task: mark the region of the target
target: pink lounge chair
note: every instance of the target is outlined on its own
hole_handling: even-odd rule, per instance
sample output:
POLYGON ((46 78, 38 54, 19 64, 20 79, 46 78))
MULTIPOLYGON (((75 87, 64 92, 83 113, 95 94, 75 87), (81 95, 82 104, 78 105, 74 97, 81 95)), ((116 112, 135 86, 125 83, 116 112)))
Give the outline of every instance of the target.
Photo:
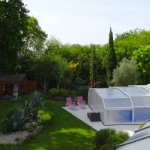
POLYGON ((75 104, 75 102, 72 102, 72 98, 71 97, 67 97, 66 99, 67 101, 66 106, 67 106, 73 109, 76 109, 77 107, 75 104))
POLYGON ((84 102, 83 96, 78 96, 77 99, 77 104, 80 106, 78 107, 85 108, 85 100, 84 102))

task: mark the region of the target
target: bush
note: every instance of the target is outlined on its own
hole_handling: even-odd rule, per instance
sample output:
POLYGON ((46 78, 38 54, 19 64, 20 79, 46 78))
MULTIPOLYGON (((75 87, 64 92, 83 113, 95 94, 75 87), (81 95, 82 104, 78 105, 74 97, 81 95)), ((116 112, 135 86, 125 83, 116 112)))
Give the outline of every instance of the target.
POLYGON ((55 88, 53 88, 49 90, 49 92, 50 96, 55 97, 59 97, 60 95, 60 90, 55 88))
POLYGON ((34 131, 37 127, 37 123, 35 122, 29 122, 25 124, 23 128, 23 129, 29 131, 27 132, 31 132, 34 131))
POLYGON ((136 84, 138 83, 139 75, 138 71, 138 67, 135 60, 129 60, 125 58, 124 58, 118 67, 114 70, 113 74, 113 78, 112 83, 116 86, 127 86, 132 84, 136 84))
POLYGON ((29 97, 25 96, 24 96, 19 100, 20 104, 19 106, 8 113, 5 119, 2 120, 1 125, 1 130, 3 133, 7 133, 17 131, 23 130, 23 126, 28 122, 31 122, 36 118, 38 110, 43 106, 40 100, 41 100, 41 94, 38 92, 33 92, 29 97))
POLYGON ((119 137, 123 140, 123 142, 127 140, 129 137, 128 133, 121 131, 118 133, 119 137))
POLYGON ((8 133, 16 131, 22 130, 22 128, 25 122, 26 122, 26 118, 24 116, 24 112, 20 109, 13 109, 15 110, 11 110, 7 115, 6 118, 2 120, 1 125, 1 131, 4 133, 8 133))
POLYGON ((51 113, 47 111, 41 110, 39 110, 38 113, 38 123, 41 125, 48 124, 52 118, 51 113))
POLYGON ((89 87, 87 86, 80 86, 77 90, 77 95, 80 96, 80 95, 84 97, 86 100, 88 96, 88 91, 89 87))
POLYGON ((75 97, 76 93, 74 90, 63 89, 59 89, 53 88, 49 90, 49 92, 50 96, 55 97, 60 97, 65 98, 69 96, 75 97))
POLYGON ((116 149, 116 145, 117 145, 124 142, 124 141, 128 139, 128 134, 123 132, 116 133, 116 130, 115 129, 111 129, 107 128, 109 129, 103 129, 97 132, 96 133, 95 137, 94 146, 95 150, 114 150, 116 149))
POLYGON ((49 90, 49 93, 51 97, 60 97, 65 98, 69 96, 73 97, 80 96, 80 95, 84 97, 85 98, 87 98, 88 94, 88 86, 80 86, 79 88, 75 90, 72 90, 68 89, 70 90, 66 89, 59 89, 53 88, 49 90))

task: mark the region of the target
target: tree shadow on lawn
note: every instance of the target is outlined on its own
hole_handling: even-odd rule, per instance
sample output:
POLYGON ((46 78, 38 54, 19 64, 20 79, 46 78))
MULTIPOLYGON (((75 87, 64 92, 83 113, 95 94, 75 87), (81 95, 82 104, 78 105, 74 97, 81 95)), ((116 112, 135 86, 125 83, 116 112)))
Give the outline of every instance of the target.
POLYGON ((85 150, 89 150, 93 149, 93 140, 94 132, 89 130, 78 128, 66 128, 68 129, 62 128, 60 131, 52 133, 52 137, 51 141, 53 144, 54 145, 55 143, 58 148, 59 149, 60 149, 62 148, 57 146, 59 146, 63 145, 63 148, 66 149, 70 149, 68 148, 79 150, 77 149, 85 150), (54 138, 56 137, 61 137, 59 138, 54 138), (61 138, 62 137, 64 138, 61 138))

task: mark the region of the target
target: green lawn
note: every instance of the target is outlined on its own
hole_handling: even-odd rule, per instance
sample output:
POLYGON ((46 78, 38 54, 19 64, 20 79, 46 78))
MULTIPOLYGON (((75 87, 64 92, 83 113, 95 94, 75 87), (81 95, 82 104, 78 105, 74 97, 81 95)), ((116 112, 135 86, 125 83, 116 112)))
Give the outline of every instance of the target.
MULTIPOLYGON (((0 150, 70 150, 92 150, 93 148, 93 141, 95 133, 95 130, 90 127, 64 110, 63 108, 62 110, 62 106, 65 106, 65 101, 61 100, 45 100, 45 104, 46 108, 47 109, 53 112, 53 119, 50 126, 40 133, 35 137, 34 137, 25 143, 21 145, 17 146, 13 146, 7 145, 8 146, 0 145, 0 150)), ((0 122, 2 117, 3 118, 7 111, 9 109, 13 106, 15 102, 0 102, 0 122)))

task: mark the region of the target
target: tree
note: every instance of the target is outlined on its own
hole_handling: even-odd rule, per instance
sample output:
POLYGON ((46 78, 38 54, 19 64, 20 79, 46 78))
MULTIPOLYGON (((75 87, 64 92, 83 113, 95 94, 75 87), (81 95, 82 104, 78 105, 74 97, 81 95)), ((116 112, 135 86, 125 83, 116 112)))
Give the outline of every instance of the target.
POLYGON ((113 75, 112 83, 116 86, 127 86, 133 84, 133 85, 138 83, 139 79, 139 75, 138 68, 136 61, 132 59, 133 60, 129 60, 125 58, 120 62, 119 66, 116 66, 118 67, 114 70, 113 75))
POLYGON ((67 72, 69 75, 69 66, 67 62, 63 58, 58 55, 52 54, 53 53, 43 54, 40 58, 36 58, 32 67, 32 69, 33 73, 34 71, 35 77, 39 85, 41 85, 45 92, 48 90, 49 86, 50 83, 54 83, 55 81, 55 84, 59 90, 60 85, 63 81, 64 80, 65 82, 65 76, 67 72))
POLYGON ((149 56, 150 52, 149 54, 150 48, 149 50, 150 40, 150 32, 149 30, 139 29, 134 29, 136 30, 131 30, 127 32, 117 35, 117 36, 114 42, 115 44, 115 49, 118 61, 121 61, 123 57, 126 57, 128 59, 132 59, 132 58, 136 60, 138 65, 139 72, 141 73, 140 76, 140 84, 146 84, 150 81, 149 66, 149 61, 150 63, 149 56))
POLYGON ((53 59, 51 55, 44 55, 39 58, 36 58, 34 61, 33 65, 31 67, 33 68, 31 68, 34 73, 35 78, 40 86, 44 89, 45 93, 48 89, 48 87, 52 77, 52 70, 53 72, 52 67, 53 69, 52 59, 53 59))
POLYGON ((92 50, 91 58, 90 65, 90 85, 91 87, 95 87, 95 85, 98 79, 98 66, 97 61, 96 50, 96 46, 94 45, 90 45, 90 47, 92 50))
POLYGON ((43 56, 45 43, 47 37, 46 33, 42 30, 38 23, 38 21, 37 19, 33 17, 29 17, 28 20, 27 30, 27 34, 25 38, 24 37, 25 44, 22 49, 18 54, 18 61, 16 69, 17 74, 18 73, 24 73, 29 74, 27 75, 31 77, 29 78, 33 78, 33 73, 30 68, 33 68, 30 66, 32 66, 34 61, 37 57, 41 57, 42 54, 43 56))
POLYGON ((134 52, 134 51, 138 50, 141 46, 144 47, 148 45, 150 45, 150 31, 145 30, 141 29, 134 29, 136 30, 131 30, 127 32, 121 33, 123 34, 118 34, 116 37, 115 42, 114 40, 115 51, 117 56, 117 60, 119 61, 123 60, 121 59, 125 57, 128 59, 131 59, 134 52))
POLYGON ((107 81, 109 86, 110 84, 110 82, 112 78, 113 70, 116 68, 117 62, 115 51, 114 46, 113 38, 113 34, 111 29, 110 27, 109 38, 109 48, 108 59, 108 63, 106 68, 107 74, 107 81))
POLYGON ((88 85, 89 83, 89 65, 90 61, 91 49, 89 45, 84 45, 84 46, 77 44, 70 45, 68 44, 62 46, 59 51, 59 55, 60 55, 64 58, 70 63, 77 66, 72 70, 72 76, 71 81, 72 79, 72 84, 69 85, 73 87, 74 88, 76 88, 80 86, 88 85))
POLYGON ((20 55, 25 55, 29 52, 30 54, 30 51, 34 52, 35 56, 39 57, 42 52, 44 52, 44 46, 47 36, 47 34, 43 31, 39 25, 38 20, 34 17, 29 17, 27 21, 28 22, 27 29, 27 36, 24 38, 25 44, 22 51, 21 51, 20 55))
POLYGON ((140 75, 140 84, 148 84, 150 81, 150 47, 149 45, 145 47, 144 46, 133 52, 133 56, 132 56, 137 62, 138 67, 141 74, 140 75))
POLYGON ((46 53, 50 52, 55 54, 59 54, 59 51, 62 46, 62 44, 59 40, 54 37, 51 37, 46 43, 46 53))
POLYGON ((68 73, 69 69, 70 71, 69 66, 66 60, 61 57, 57 55, 54 55, 53 57, 55 65, 54 68, 55 66, 54 73, 53 71, 57 85, 57 89, 61 88, 60 87, 60 84, 63 82, 66 72, 68 73))
POLYGON ((0 73, 7 73, 14 72, 14 69, 16 65, 18 51, 19 53, 24 45, 24 37, 26 36, 27 30, 28 11, 21 0, 1 0, 0 3, 0 69, 1 67, 0 73))

